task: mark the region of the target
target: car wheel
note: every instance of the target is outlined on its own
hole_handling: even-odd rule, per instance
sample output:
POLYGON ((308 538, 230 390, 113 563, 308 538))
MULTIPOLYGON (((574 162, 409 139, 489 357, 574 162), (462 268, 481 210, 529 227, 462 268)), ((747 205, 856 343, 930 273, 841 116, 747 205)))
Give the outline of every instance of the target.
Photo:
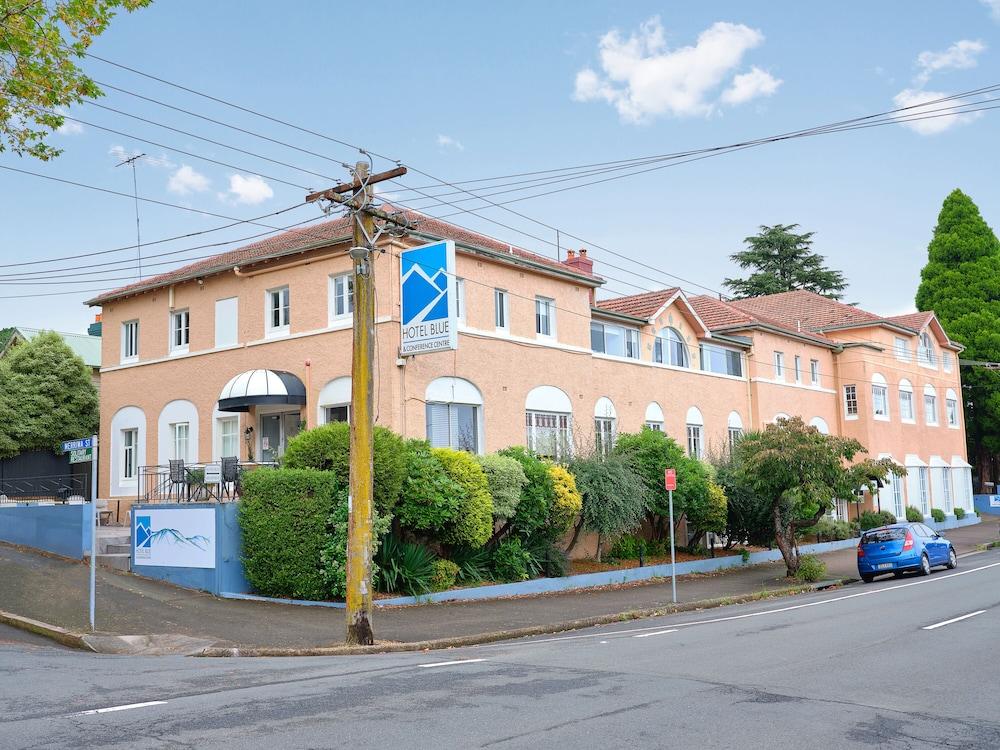
POLYGON ((947 569, 956 569, 958 564, 956 552, 953 548, 950 548, 949 553, 949 559, 947 565, 947 569))
POLYGON ((862 574, 862 576, 861 577, 864 583, 871 583, 874 579, 874 575, 868 574, 862 574))
POLYGON ((922 553, 919 571, 920 576, 928 576, 931 572, 931 567, 929 561, 928 555, 926 553, 922 553))

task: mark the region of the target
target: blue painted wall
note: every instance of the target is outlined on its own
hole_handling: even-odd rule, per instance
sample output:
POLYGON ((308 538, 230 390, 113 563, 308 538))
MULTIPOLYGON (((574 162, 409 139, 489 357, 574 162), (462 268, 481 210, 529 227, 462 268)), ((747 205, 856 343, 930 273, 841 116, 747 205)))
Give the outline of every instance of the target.
POLYGON ((980 513, 989 514, 1000 515, 1000 495, 974 495, 974 506, 980 513))
MULTIPOLYGON (((216 555, 214 568, 192 568, 157 566, 133 565, 133 572, 146 577, 169 582, 179 586, 207 591, 214 594, 225 592, 244 593, 251 591, 244 575, 241 557, 242 543, 242 534, 237 517, 238 503, 185 503, 180 509, 205 508, 215 509, 215 527, 216 555)), ((178 509, 178 504, 149 504, 141 507, 151 509, 178 509)), ((137 514, 133 513, 132 544, 132 559, 135 560, 135 519, 137 514)))
POLYGON ((34 548, 75 559, 82 559, 90 552, 93 520, 91 503, 85 503, 78 505, 47 505, 29 504, 0 506, 0 540, 34 548))

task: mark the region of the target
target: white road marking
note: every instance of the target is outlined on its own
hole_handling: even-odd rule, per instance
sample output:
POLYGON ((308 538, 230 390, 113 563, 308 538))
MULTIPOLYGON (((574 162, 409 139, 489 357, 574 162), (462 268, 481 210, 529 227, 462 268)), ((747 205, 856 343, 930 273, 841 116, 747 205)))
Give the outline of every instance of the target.
POLYGON ((487 660, 483 658, 475 658, 473 659, 468 659, 422 664, 416 665, 421 668, 427 668, 438 667, 462 664, 482 662, 487 660))
POLYGON ((677 632, 676 628, 671 629, 638 634, 631 637, 635 638, 643 638, 665 634, 677 632))
MULTIPOLYGON (((1000 566, 998 562, 949 574, 928 577, 915 581, 879 588, 874 588, 863 591, 823 600, 756 612, 689 622, 675 623, 675 628, 738 620, 780 613, 829 604, 865 596, 871 596, 909 587, 934 583, 960 576, 967 575, 1000 566)), ((499 644, 490 644, 480 648, 499 647, 528 646, 541 643, 574 640, 598 637, 605 638, 662 629, 663 624, 656 626, 555 637, 526 641, 499 644)), ((664 617, 673 615, 665 614, 664 617)))
POLYGON ((101 714, 121 711, 157 705, 161 705, 167 703, 167 701, 150 701, 145 702, 88 710, 83 711, 73 714, 79 716, 101 714))
POLYGON ((970 618, 986 612, 986 610, 980 610, 968 614, 931 625, 923 627, 924 630, 932 630, 970 618))

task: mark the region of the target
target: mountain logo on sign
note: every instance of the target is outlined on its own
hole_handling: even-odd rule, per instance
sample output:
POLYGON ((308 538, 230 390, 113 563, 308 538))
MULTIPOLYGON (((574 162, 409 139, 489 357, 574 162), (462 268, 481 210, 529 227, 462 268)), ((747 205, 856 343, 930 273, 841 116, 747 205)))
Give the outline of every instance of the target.
POLYGON ((150 545, 162 544, 167 545, 190 546, 201 550, 207 550, 211 542, 208 538, 202 535, 196 535, 187 537, 177 530, 168 528, 169 529, 161 529, 151 534, 150 539, 150 545))
POLYGON ((445 269, 446 257, 444 245, 437 245, 422 249, 411 251, 403 257, 402 296, 402 321, 405 326, 448 318, 448 276, 445 269))

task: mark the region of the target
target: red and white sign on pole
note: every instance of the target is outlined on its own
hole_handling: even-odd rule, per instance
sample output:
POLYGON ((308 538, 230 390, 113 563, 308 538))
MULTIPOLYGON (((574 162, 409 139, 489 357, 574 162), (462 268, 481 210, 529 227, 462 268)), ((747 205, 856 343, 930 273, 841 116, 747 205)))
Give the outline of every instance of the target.
POLYGON ((676 490, 676 486, 677 482, 676 477, 676 470, 668 467, 665 471, 665 490, 672 491, 676 490))

